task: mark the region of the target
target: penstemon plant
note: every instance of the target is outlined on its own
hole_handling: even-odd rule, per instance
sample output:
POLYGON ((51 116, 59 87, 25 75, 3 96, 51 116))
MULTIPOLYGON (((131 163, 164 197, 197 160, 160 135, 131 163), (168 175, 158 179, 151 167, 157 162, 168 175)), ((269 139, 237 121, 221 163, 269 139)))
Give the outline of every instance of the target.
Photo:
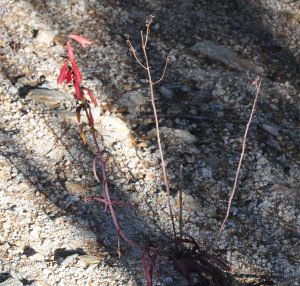
MULTIPOLYGON (((97 101, 91 90, 81 85, 82 81, 82 76, 80 71, 76 63, 74 56, 73 50, 69 42, 67 42, 67 49, 68 59, 64 63, 57 81, 58 84, 66 83, 67 84, 73 84, 75 91, 74 97, 77 101, 77 107, 76 112, 77 118, 79 125, 80 133, 83 143, 87 144, 85 136, 83 130, 83 126, 80 119, 82 109, 86 113, 88 120, 92 133, 94 133, 93 129, 94 125, 94 121, 90 106, 90 102, 86 97, 85 91, 95 106, 97 106, 97 101)), ((76 35, 70 35, 69 37, 74 40, 80 43, 83 47, 87 47, 88 45, 92 44, 92 42, 83 37, 76 35)))
MULTIPOLYGON (((74 53, 71 45, 68 40, 66 44, 67 50, 67 58, 64 62, 57 80, 57 84, 67 84, 73 86, 74 90, 73 96, 76 103, 76 115, 79 127, 80 135, 85 146, 87 142, 84 132, 84 126, 81 120, 81 114, 84 113, 87 119, 90 133, 92 134, 93 142, 96 148, 96 153, 92 163, 92 167, 95 179, 102 184, 102 195, 88 196, 84 197, 85 203, 94 200, 104 204, 105 210, 109 210, 117 236, 118 242, 117 252, 121 257, 121 243, 122 241, 134 248, 139 250, 143 267, 145 272, 147 286, 153 286, 153 274, 159 270, 156 265, 159 257, 167 258, 171 260, 179 271, 191 285, 192 281, 192 274, 197 274, 200 282, 196 285, 204 285, 228 286, 232 285, 229 279, 224 275, 224 271, 228 271, 231 269, 215 254, 221 251, 213 249, 207 251, 202 249, 195 239, 187 234, 183 235, 182 208, 182 200, 180 205, 179 232, 179 237, 177 234, 169 193, 169 186, 160 138, 158 119, 154 97, 154 86, 158 83, 163 80, 167 68, 168 60, 167 60, 161 76, 159 80, 153 81, 147 53, 147 45, 150 33, 150 27, 153 21, 153 17, 146 24, 146 34, 141 33, 142 49, 144 57, 144 63, 137 57, 137 53, 130 41, 127 41, 130 51, 137 62, 146 72, 149 82, 150 95, 156 124, 157 140, 161 158, 164 181, 167 190, 170 215, 173 232, 174 237, 166 242, 156 246, 151 243, 144 245, 139 244, 128 237, 121 227, 115 210, 115 206, 132 206, 131 204, 121 201, 111 200, 110 195, 104 152, 101 148, 97 138, 97 132, 94 126, 95 124, 92 112, 91 105, 98 106, 97 100, 92 91, 83 85, 83 77, 76 63, 74 53)), ((69 38, 81 44, 84 48, 92 44, 92 41, 78 35, 69 35, 69 38)), ((259 90, 260 82, 259 82, 251 116, 247 126, 244 141, 246 140, 248 129, 252 119, 259 90)), ((227 219, 235 189, 235 185, 228 207, 228 211, 217 237, 218 239, 223 229, 227 219)), ((245 144, 244 142, 241 158, 244 154, 245 144)), ((238 167, 240 168, 242 158, 238 167)), ((238 168, 237 177, 239 172, 238 168)))
MULTIPOLYGON (((85 197, 86 202, 93 200, 99 201, 105 204, 105 209, 109 209, 118 238, 118 253, 121 257, 121 250, 120 241, 123 240, 127 242, 130 246, 137 246, 137 244, 128 238, 123 231, 120 226, 114 206, 115 205, 126 205, 125 203, 117 201, 111 200, 108 185, 108 178, 107 178, 105 162, 103 155, 103 151, 101 149, 97 139, 96 130, 94 127, 94 120, 90 104, 91 102, 97 107, 97 101, 92 91, 81 84, 83 79, 80 71, 76 63, 73 50, 70 43, 66 42, 68 59, 64 63, 57 81, 58 84, 66 83, 67 84, 72 84, 75 90, 74 97, 76 101, 76 114, 79 126, 79 129, 82 140, 85 145, 87 144, 86 138, 83 131, 83 125, 81 121, 81 112, 84 112, 88 120, 89 128, 92 135, 94 144, 96 148, 96 155, 93 161, 93 170, 95 178, 97 181, 102 183, 102 188, 103 192, 102 196, 85 197), (100 168, 100 175, 97 174, 97 164, 100 168), (89 100, 86 96, 86 93, 89 97, 89 100)), ((70 35, 69 37, 81 44, 84 48, 93 43, 82 36, 76 35, 70 35)))
MULTIPOLYGON (((92 135, 94 144, 96 148, 96 155, 92 162, 94 176, 97 181, 102 183, 102 188, 103 192, 102 196, 87 196, 84 198, 85 202, 93 200, 101 202, 105 204, 105 210, 109 210, 117 234, 118 242, 118 246, 117 251, 120 258, 121 254, 121 240, 125 241, 127 244, 140 250, 142 263, 146 276, 147 286, 152 286, 152 276, 155 265, 155 261, 158 253, 154 247, 150 246, 142 246, 128 238, 120 226, 116 212, 114 208, 115 205, 131 206, 130 204, 121 201, 111 200, 109 190, 104 157, 97 139, 96 130, 94 127, 94 121, 92 111, 90 105, 91 101, 97 107, 97 101, 92 91, 81 84, 83 79, 80 71, 76 63, 73 50, 70 43, 66 42, 67 50, 67 56, 68 58, 64 63, 61 69, 60 74, 57 80, 57 84, 69 84, 73 85, 75 91, 74 98, 76 101, 76 115, 79 126, 80 135, 85 146, 87 143, 83 130, 83 125, 81 121, 81 112, 83 111, 87 117, 90 131, 92 135), (97 174, 97 166, 100 166, 100 175, 97 174), (147 257, 150 261, 150 266, 147 265, 147 257), (89 100, 86 96, 86 93, 89 97, 89 100)), ((69 35, 70 38, 81 44, 84 48, 93 43, 82 36, 76 35, 69 35)))

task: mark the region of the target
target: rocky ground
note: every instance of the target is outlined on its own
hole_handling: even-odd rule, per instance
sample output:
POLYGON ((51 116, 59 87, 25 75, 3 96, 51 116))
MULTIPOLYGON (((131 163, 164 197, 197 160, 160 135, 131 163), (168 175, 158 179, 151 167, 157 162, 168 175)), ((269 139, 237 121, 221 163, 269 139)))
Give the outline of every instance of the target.
MULTIPOLYGON (((129 36, 139 52, 140 32, 150 15, 155 15, 149 46, 150 63, 157 79, 162 69, 164 58, 169 55, 171 62, 164 80, 156 89, 156 101, 158 108, 163 143, 171 186, 171 203, 178 214, 178 190, 183 189, 184 232, 195 238, 205 250, 209 247, 219 228, 225 213, 241 149, 241 142, 256 91, 252 83, 258 75, 262 77, 262 87, 247 143, 247 150, 230 218, 217 246, 226 251, 222 257, 231 267, 230 276, 235 280, 232 285, 269 280, 280 285, 300 285, 300 222, 299 89, 300 6, 298 1, 286 0, 237 1, 191 0, 155 1, 77 0, 49 1, 1 0, 0 13, 0 115, 0 285, 145 285, 145 277, 140 259, 136 251, 122 244, 123 256, 119 259, 117 253, 117 241, 109 213, 103 211, 103 206, 94 202, 86 204, 83 200, 84 195, 100 194, 100 188, 93 176, 91 162, 95 151, 92 144, 84 147, 79 136, 74 110, 75 106, 69 87, 57 86, 56 81, 66 53, 65 44, 68 34, 80 34, 94 41, 93 45, 86 49, 76 46, 76 56, 84 74, 84 84, 93 90, 101 106, 93 109, 100 143, 107 153, 107 168, 112 197, 138 204, 137 211, 127 208, 118 208, 119 218, 125 231, 132 239, 141 243, 161 243, 171 237, 171 227, 162 180, 146 76, 129 53, 126 41, 129 36)), ((186 281, 163 259, 158 264, 159 269, 154 285, 186 285, 186 281)), ((88 134, 87 142, 93 142, 88 134)))

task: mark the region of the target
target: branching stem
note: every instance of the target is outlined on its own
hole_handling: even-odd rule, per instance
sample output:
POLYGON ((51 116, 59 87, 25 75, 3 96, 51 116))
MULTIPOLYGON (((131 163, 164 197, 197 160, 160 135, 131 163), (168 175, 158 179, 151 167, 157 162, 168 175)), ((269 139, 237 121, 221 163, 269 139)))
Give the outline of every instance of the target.
MULTIPOLYGON (((118 236, 118 253, 120 257, 120 238, 127 242, 129 246, 135 247, 139 247, 139 245, 128 238, 122 230, 119 223, 117 216, 117 215, 113 206, 113 201, 111 201, 110 195, 108 187, 108 178, 107 178, 105 165, 100 146, 97 139, 95 130, 94 130, 92 126, 90 124, 90 130, 92 134, 94 143, 97 150, 96 159, 96 161, 100 167, 101 173, 102 183, 102 187, 105 207, 106 209, 108 208, 111 214, 111 215, 114 225, 116 231, 118 236)), ((87 117, 89 119, 88 108, 85 102, 83 104, 83 108, 87 117)), ((96 166, 93 166, 94 172, 96 172, 96 166)), ((95 176, 97 180, 97 178, 99 177, 95 176)))
POLYGON ((142 48, 144 56, 145 64, 141 64, 141 61, 137 59, 136 51, 129 40, 127 42, 132 53, 134 57, 141 66, 146 69, 149 82, 150 95, 152 106, 155 122, 157 141, 158 146, 159 150, 163 175, 164 182, 168 198, 167 201, 171 220, 174 238, 176 238, 176 231, 174 219, 170 198, 170 191, 167 173, 166 168, 161 142, 159 123, 155 101, 154 90, 154 85, 163 80, 166 70, 168 62, 168 58, 167 60, 162 74, 159 80, 154 83, 152 79, 151 69, 148 58, 147 49, 147 45, 150 32, 150 26, 152 22, 154 17, 152 16, 150 20, 146 24, 147 30, 146 28, 146 33, 145 37, 142 31, 141 36, 142 48))

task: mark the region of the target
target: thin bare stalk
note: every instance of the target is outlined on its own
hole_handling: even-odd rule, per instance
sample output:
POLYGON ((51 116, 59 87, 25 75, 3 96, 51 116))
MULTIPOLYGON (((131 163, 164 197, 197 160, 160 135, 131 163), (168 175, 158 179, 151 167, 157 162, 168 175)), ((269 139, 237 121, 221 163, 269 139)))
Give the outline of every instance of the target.
POLYGON ((129 40, 127 40, 127 43, 129 47, 130 51, 133 55, 135 59, 140 66, 145 69, 147 69, 141 62, 138 58, 136 54, 136 51, 129 40))
POLYGON ((241 167, 245 152, 246 147, 246 143, 248 135, 248 133, 253 117, 256 107, 256 105, 261 85, 261 78, 257 77, 253 84, 254 84, 256 88, 256 92, 252 107, 252 109, 250 115, 245 131, 242 143, 242 150, 240 156, 233 186, 229 199, 227 207, 227 211, 225 216, 218 233, 215 239, 215 241, 219 241, 218 240, 225 227, 225 225, 229 217, 233 199, 236 191, 239 176, 241 167))
POLYGON ((174 238, 176 238, 176 231, 173 212, 172 210, 170 198, 170 191, 168 179, 165 162, 162 149, 161 142, 159 123, 155 101, 154 90, 154 85, 162 80, 165 74, 166 69, 168 61, 166 61, 165 67, 161 77, 158 81, 154 82, 152 79, 151 68, 149 64, 148 56, 147 51, 147 46, 150 30, 150 26, 152 22, 154 17, 152 16, 150 20, 146 24, 146 33, 145 37, 142 31, 141 36, 142 48, 144 56, 145 64, 141 64, 141 61, 137 59, 136 51, 129 40, 127 42, 132 53, 134 57, 141 66, 146 69, 149 82, 150 94, 156 129, 157 142, 159 150, 164 183, 166 188, 168 198, 167 200, 172 226, 174 238))
POLYGON ((180 165, 180 178, 179 195, 179 231, 180 239, 183 239, 183 200, 182 196, 183 182, 183 167, 184 166, 180 165))
POLYGON ((160 79, 153 83, 153 85, 155 85, 159 83, 159 82, 163 80, 163 78, 164 78, 168 63, 169 63, 169 59, 167 56, 165 63, 162 75, 160 79))
POLYGON ((150 84, 149 83, 151 100, 155 120, 156 130, 157 142, 159 150, 164 181, 167 192, 168 200, 168 205, 172 222, 174 237, 176 237, 175 223, 174 222, 172 209, 170 201, 170 196, 169 183, 167 178, 167 174, 165 162, 162 149, 161 142, 160 132, 158 120, 157 110, 155 102, 153 86, 152 77, 149 65, 147 53, 145 48, 143 48, 146 64, 148 76, 150 84))

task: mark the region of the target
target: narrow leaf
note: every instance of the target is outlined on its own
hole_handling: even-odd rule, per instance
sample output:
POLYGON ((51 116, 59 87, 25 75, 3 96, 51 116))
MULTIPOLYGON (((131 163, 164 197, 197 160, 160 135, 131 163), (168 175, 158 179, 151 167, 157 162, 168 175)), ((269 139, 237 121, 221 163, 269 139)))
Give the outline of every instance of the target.
POLYGON ((67 68, 68 62, 66 59, 63 66, 61 69, 60 74, 57 80, 57 84, 62 84, 64 81, 66 77, 67 72, 67 68))
POLYGON ((95 106, 97 106, 98 105, 95 97, 90 89, 86 88, 85 88, 90 98, 94 105, 95 106))
POLYGON ((80 105, 76 107, 76 115, 78 123, 80 123, 80 113, 82 109, 82 104, 80 104, 80 105))
POLYGON ((79 129, 81 138, 85 146, 87 143, 83 130, 83 128, 82 124, 79 124, 79 129))
POLYGON ((77 79, 80 84, 82 81, 82 76, 77 65, 75 61, 73 61, 75 60, 71 61, 73 68, 74 74, 74 78, 78 78, 77 79))
POLYGON ((88 111, 89 119, 88 117, 90 127, 93 127, 94 125, 94 120, 90 107, 88 111))
POLYGON ((83 95, 83 91, 76 77, 74 77, 74 83, 75 93, 76 91, 75 96, 77 100, 81 100, 83 95))
POLYGON ((74 61, 74 54, 71 46, 69 42, 67 42, 67 45, 68 57, 71 62, 74 61))
POLYGON ((80 119, 81 115, 80 114, 80 110, 79 112, 77 111, 76 110, 76 115, 78 123, 80 123, 80 119))
POLYGON ((81 137, 82 140, 84 145, 88 144, 87 143, 85 136, 83 132, 80 133, 81 137))
POLYGON ((70 69, 68 69, 66 76, 66 84, 69 84, 72 80, 72 73, 70 69))
POLYGON ((84 48, 91 44, 92 44, 92 42, 85 38, 81 36, 77 35, 69 35, 70 38, 76 41, 81 44, 84 48))

